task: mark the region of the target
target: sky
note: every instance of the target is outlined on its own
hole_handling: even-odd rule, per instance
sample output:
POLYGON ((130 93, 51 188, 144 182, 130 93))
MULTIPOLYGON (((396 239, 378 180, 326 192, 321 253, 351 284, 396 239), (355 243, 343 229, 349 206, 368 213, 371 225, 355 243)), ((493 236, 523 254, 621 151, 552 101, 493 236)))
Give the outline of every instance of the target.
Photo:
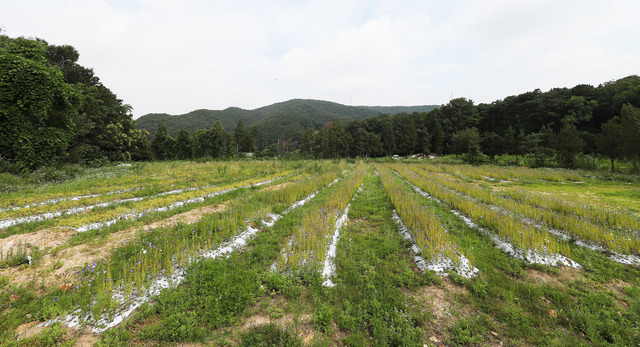
POLYGON ((73 45, 80 54, 79 64, 93 69, 102 82, 127 104, 133 107, 134 119, 148 113, 184 114, 197 109, 224 109, 232 106, 251 109, 296 98, 326 100, 349 105, 372 105, 397 106, 445 104, 452 98, 464 97, 477 103, 488 103, 538 88, 542 90, 586 84, 595 85, 640 73, 640 1, 634 0, 353 0, 296 1, 292 0, 248 1, 164 0, 0 0, 0 25, 3 34, 13 37, 39 37, 54 45, 73 45))

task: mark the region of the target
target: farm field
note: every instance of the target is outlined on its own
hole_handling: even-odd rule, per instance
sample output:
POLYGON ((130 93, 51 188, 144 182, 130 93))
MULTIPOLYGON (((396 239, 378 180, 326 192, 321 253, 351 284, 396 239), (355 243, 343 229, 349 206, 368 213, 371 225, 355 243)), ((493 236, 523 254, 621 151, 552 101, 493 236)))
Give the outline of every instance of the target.
POLYGON ((640 345, 640 177, 596 172, 393 161, 251 161, 138 163, 90 170, 78 178, 57 184, 24 184, 7 187, 0 196, 0 345, 15 346, 85 345, 111 346, 134 345, 350 345, 448 345, 640 345))

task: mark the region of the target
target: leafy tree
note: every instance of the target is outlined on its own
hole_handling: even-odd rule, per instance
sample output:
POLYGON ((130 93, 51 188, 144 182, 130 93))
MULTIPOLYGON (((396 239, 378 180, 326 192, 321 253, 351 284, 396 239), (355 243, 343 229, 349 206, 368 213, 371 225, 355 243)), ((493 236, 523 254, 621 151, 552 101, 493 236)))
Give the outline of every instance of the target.
POLYGON ((236 149, 239 151, 245 152, 249 152, 247 142, 247 134, 244 121, 240 118, 237 123, 237 125, 234 131, 234 137, 236 144, 236 149))
POLYGON ((387 116, 387 117, 383 118, 381 124, 382 126, 380 135, 382 140, 382 142, 388 156, 392 156, 396 150, 396 145, 394 133, 393 124, 391 118, 387 116))
POLYGON ((629 104, 624 104, 621 109, 620 116, 623 132, 623 153, 625 157, 633 163, 633 172, 639 172, 640 150, 640 108, 636 108, 629 104))
POLYGON ((535 165, 544 166, 548 160, 554 156, 554 151, 555 135, 550 126, 543 126, 538 132, 530 134, 525 139, 523 144, 528 153, 533 155, 535 165))
POLYGON ((510 126, 509 126, 506 131, 504 136, 503 139, 502 145, 504 150, 504 153, 509 154, 514 154, 515 150, 516 139, 515 130, 510 126))
POLYGON ((517 136, 515 140, 514 151, 516 164, 519 164, 519 156, 524 155, 524 146, 526 138, 524 131, 521 129, 517 136))
POLYGON ((611 172, 615 172, 615 160, 620 158, 623 156, 624 140, 624 132, 623 125, 618 116, 615 116, 602 125, 602 130, 597 139, 598 148, 600 153, 608 157, 611 163, 611 172))
POLYGON ((471 157, 476 156, 480 153, 480 136, 478 132, 477 128, 467 128, 462 130, 455 132, 452 137, 452 142, 453 150, 455 154, 467 154, 471 157))
POLYGON ((383 156, 385 152, 383 144, 380 138, 380 135, 375 133, 368 133, 368 137, 367 141, 368 145, 368 154, 373 157, 376 157, 383 156))
POLYGON ((261 156, 266 157, 275 157, 279 154, 278 145, 274 143, 268 146, 262 151, 261 156))
POLYGON ((71 46, 67 45, 61 46, 47 45, 45 41, 40 41, 47 46, 45 55, 48 62, 62 71, 65 82, 81 92, 83 102, 74 121, 75 127, 75 133, 70 143, 69 154, 69 160, 73 162, 88 161, 107 159, 112 161, 123 160, 147 160, 148 156, 146 138, 148 134, 145 130, 138 130, 136 122, 132 118, 132 107, 123 103, 115 94, 101 83, 99 78, 95 76, 93 70, 76 64, 80 54, 71 46))
POLYGON ((58 69, 48 65, 45 57, 46 47, 43 42, 21 38, 11 39, 1 35, 0 40, 0 139, 0 156, 5 157, 0 159, 18 163, 31 169, 50 164, 67 156, 67 150, 74 133, 74 121, 81 103, 81 97, 79 92, 64 82, 62 74, 58 69))
POLYGON ((432 138, 432 148, 435 153, 439 154, 443 154, 444 142, 444 133, 439 121, 436 120, 435 123, 432 138))
POLYGON ((369 135, 367 131, 363 128, 358 128, 355 133, 352 139, 351 145, 349 147, 352 156, 365 157, 368 152, 368 147, 369 135))
POLYGON ((185 160, 192 158, 192 150, 191 137, 190 132, 184 129, 180 131, 176 140, 176 148, 175 152, 178 159, 185 160))
POLYGON ((473 101, 465 98, 456 98, 441 107, 440 110, 443 116, 442 120, 446 122, 442 125, 444 132, 452 133, 458 130, 465 129, 477 126, 480 120, 477 108, 474 105, 473 101))
POLYGON ((581 152, 584 145, 584 141, 580 137, 579 133, 574 124, 566 124, 556 136, 555 147, 557 152, 560 165, 568 167, 572 167, 575 166, 575 158, 577 154, 581 152))
POLYGON ((165 123, 160 123, 157 130, 156 134, 153 139, 151 143, 151 149, 155 159, 160 160, 167 160, 175 158, 175 149, 176 141, 168 134, 167 129, 165 123))
POLYGON ((215 139, 211 130, 199 129, 193 133, 192 138, 192 153, 194 158, 214 157, 218 155, 220 151, 218 142, 215 139))
POLYGON ((396 141, 397 154, 404 156, 412 154, 416 145, 417 135, 415 124, 408 114, 402 113, 393 117, 394 133, 395 143, 396 141))
POLYGON ((228 142, 231 137, 224 129, 222 124, 218 119, 214 124, 211 130, 212 134, 213 141, 217 143, 217 146, 214 147, 212 154, 213 157, 226 156, 229 148, 229 144, 228 142))
POLYGON ((426 127, 421 127, 416 130, 417 139, 416 142, 416 146, 413 152, 418 153, 430 153, 431 144, 431 136, 426 127))
POLYGON ((504 143, 504 139, 494 132, 491 132, 484 134, 481 140, 481 144, 482 152, 494 159, 496 155, 504 153, 504 149, 503 145, 504 143))
POLYGON ((592 116, 594 109, 597 107, 598 103, 596 100, 588 100, 582 96, 572 96, 564 103, 567 108, 567 112, 565 116, 562 120, 562 124, 573 124, 584 123, 590 120, 592 116))
POLYGON ((256 150, 256 146, 257 140, 259 134, 258 131, 258 127, 254 125, 251 129, 249 133, 247 134, 245 142, 246 147, 246 151, 250 152, 254 152, 256 150))
POLYGON ((311 154, 313 154, 315 146, 315 136, 316 132, 312 127, 308 127, 304 132, 301 137, 300 144, 300 149, 302 153, 306 155, 311 154))
POLYGON ((343 157, 348 154, 349 146, 348 148, 349 140, 347 134, 342 123, 339 119, 335 119, 332 123, 329 129, 328 134, 328 146, 330 155, 336 158, 343 157))

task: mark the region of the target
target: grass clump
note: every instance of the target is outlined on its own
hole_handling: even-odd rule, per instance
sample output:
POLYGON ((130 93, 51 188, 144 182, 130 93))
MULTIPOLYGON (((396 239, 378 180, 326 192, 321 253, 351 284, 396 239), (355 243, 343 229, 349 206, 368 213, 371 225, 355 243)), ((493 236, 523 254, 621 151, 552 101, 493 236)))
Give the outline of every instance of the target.
POLYGON ((293 347, 302 346, 302 342, 290 332, 281 328, 274 324, 267 324, 255 327, 248 331, 242 334, 242 346, 249 347, 261 347, 274 346, 293 347))

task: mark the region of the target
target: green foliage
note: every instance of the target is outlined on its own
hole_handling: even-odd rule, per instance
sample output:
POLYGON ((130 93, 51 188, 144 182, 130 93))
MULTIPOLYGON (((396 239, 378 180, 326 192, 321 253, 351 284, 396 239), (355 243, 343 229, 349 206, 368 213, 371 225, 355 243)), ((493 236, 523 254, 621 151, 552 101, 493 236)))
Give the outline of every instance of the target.
POLYGON ((302 346, 302 343, 299 338, 294 337, 292 333, 281 328, 274 324, 264 324, 266 325, 257 326, 242 334, 242 346, 250 347, 251 346, 263 347, 272 346, 283 346, 287 347, 302 346))
POLYGON ((120 326, 110 329, 106 331, 100 336, 100 340, 93 346, 100 347, 117 347, 129 344, 131 339, 131 335, 126 328, 120 326))
POLYGON ((16 163, 29 170, 63 161, 89 163, 100 160, 119 161, 148 159, 146 131, 136 129, 136 122, 132 120, 131 107, 124 104, 94 76, 93 71, 76 64, 79 54, 73 47, 48 45, 45 41, 2 36, 0 42, 0 136, 4 139, 0 144, 0 162, 16 163))
POLYGON ((318 329, 326 334, 331 335, 332 333, 332 327, 331 327, 333 320, 333 309, 329 306, 325 304, 321 304, 320 306, 316 308, 312 317, 312 321, 314 328, 318 329))
POLYGON ((259 292, 260 281, 256 270, 237 268, 235 262, 228 260, 203 260, 191 266, 185 280, 187 285, 172 292, 163 293, 158 299, 159 303, 158 311, 165 319, 168 328, 174 332, 166 332, 167 336, 173 336, 173 340, 191 340, 196 339, 200 336, 196 327, 196 322, 204 323, 207 327, 214 328, 228 324, 233 321, 234 317, 253 301, 259 292), (193 312, 188 315, 184 312, 193 312))
POLYGON ((187 160, 192 158, 192 149, 191 136, 187 130, 181 130, 178 135, 176 142, 175 150, 177 159, 187 160))
POLYGON ((451 345, 458 346, 472 346, 477 345, 483 341, 488 331, 485 326, 487 321, 481 317, 477 318, 460 318, 449 330, 451 335, 450 340, 451 345))
POLYGON ((466 155, 466 161, 474 161, 476 157, 480 154, 480 136, 477 128, 466 128, 468 129, 460 130, 453 134, 452 139, 452 149, 455 154, 462 154, 466 155))
POLYGON ((0 40, 0 139, 0 153, 5 157, 0 159, 20 163, 28 168, 33 169, 65 158, 74 129, 73 121, 81 103, 81 97, 77 90, 65 83, 61 72, 57 69, 47 65, 45 56, 46 46, 43 42, 19 38, 0 40))
POLYGON ((584 142, 580 137, 579 132, 573 124, 566 124, 557 135, 555 143, 555 148, 558 154, 559 164, 565 167, 575 167, 576 161, 576 156, 583 150, 584 142))
POLYGON ((158 127, 158 129, 151 143, 151 149, 155 159, 160 160, 169 160, 174 158, 176 141, 172 137, 168 135, 165 123, 161 123, 158 127))

